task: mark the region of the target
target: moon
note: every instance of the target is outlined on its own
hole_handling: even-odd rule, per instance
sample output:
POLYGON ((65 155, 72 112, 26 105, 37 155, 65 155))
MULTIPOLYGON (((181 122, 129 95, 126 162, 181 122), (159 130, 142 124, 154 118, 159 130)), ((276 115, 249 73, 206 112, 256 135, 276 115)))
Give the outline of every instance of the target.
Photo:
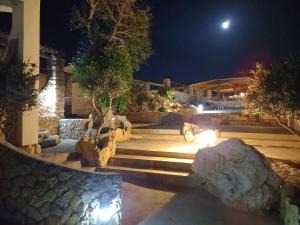
POLYGON ((222 22, 222 27, 225 31, 226 30, 228 29, 230 25, 230 21, 229 20, 225 20, 227 21, 222 22))

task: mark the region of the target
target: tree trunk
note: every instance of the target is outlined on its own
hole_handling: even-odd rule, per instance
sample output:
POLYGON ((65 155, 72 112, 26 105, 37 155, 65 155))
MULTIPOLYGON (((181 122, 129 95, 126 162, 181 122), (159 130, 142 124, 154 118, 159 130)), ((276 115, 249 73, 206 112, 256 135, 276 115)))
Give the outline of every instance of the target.
POLYGON ((283 127, 289 131, 293 134, 299 137, 300 137, 298 134, 289 127, 286 125, 282 123, 281 122, 279 118, 280 117, 278 117, 274 115, 274 116, 276 119, 278 124, 283 127))

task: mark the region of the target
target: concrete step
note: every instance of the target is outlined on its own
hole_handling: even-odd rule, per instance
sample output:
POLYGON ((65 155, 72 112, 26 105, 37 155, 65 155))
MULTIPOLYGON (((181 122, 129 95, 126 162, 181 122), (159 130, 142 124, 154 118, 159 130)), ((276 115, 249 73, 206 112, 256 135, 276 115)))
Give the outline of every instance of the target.
POLYGON ((132 155, 148 156, 159 157, 177 158, 186 159, 194 159, 195 154, 193 153, 177 152, 169 150, 155 150, 137 149, 121 148, 117 148, 117 154, 132 155))
MULTIPOLYGON (((272 134, 250 133, 227 132, 221 132, 221 138, 218 138, 218 142, 220 142, 228 139, 229 138, 239 138, 246 142, 247 144, 257 146, 255 145, 262 146, 271 146, 286 147, 299 148, 300 146, 300 142, 299 138, 293 135, 279 134, 272 134)), ((184 139, 183 135, 172 135, 160 134, 162 135, 156 134, 132 134, 131 137, 133 139, 138 139, 157 140, 180 141, 184 141, 184 139)))
POLYGON ((158 129, 138 128, 134 128, 136 129, 132 129, 132 134, 158 134, 162 135, 160 134, 171 135, 180 135, 180 130, 178 129, 158 129))
POLYGON ((263 133, 259 133, 233 132, 220 132, 221 138, 233 138, 250 139, 269 140, 275 140, 294 141, 300 141, 300 138, 295 135, 289 134, 279 134, 263 133))
POLYGON ((182 135, 178 135, 172 134, 173 135, 161 134, 147 134, 144 133, 140 134, 131 134, 131 138, 136 139, 144 139, 161 140, 169 140, 180 141, 184 141, 184 137, 182 135))
MULTIPOLYGON (((243 138, 242 140, 247 144, 256 147, 256 146, 273 147, 277 147, 296 148, 300 148, 300 141, 295 141, 289 140, 291 141, 281 140, 269 140, 257 139, 253 139, 243 138)), ((229 139, 227 138, 218 138, 217 141, 219 143, 223 141, 229 139)))
POLYGON ((189 172, 191 171, 191 165, 193 161, 194 160, 188 159, 171 158, 163 157, 155 157, 134 155, 130 155, 116 154, 115 156, 111 158, 109 162, 109 166, 117 166, 134 168, 147 169, 151 169, 168 170, 172 171, 189 172))
POLYGON ((55 146, 60 143, 60 139, 59 135, 51 135, 47 138, 39 138, 39 139, 38 143, 42 146, 40 147, 43 148, 51 147, 55 146))
POLYGON ((119 173, 122 175, 122 179, 125 181, 130 181, 145 180, 163 184, 169 184, 183 186, 187 186, 189 182, 189 173, 187 172, 182 172, 165 170, 161 170, 145 169, 128 167, 118 166, 114 166, 108 165, 107 167, 103 168, 96 168, 97 173, 98 172, 114 172, 119 173))

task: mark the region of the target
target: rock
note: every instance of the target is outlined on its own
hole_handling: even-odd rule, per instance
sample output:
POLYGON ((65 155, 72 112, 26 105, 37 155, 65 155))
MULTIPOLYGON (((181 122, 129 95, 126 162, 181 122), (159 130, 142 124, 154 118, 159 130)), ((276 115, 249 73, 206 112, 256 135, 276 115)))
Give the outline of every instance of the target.
POLYGON ((80 154, 81 154, 81 166, 87 166, 104 167, 106 166, 110 158, 115 155, 116 148, 116 144, 114 138, 115 137, 110 136, 108 137, 104 137, 102 140, 102 147, 100 148, 94 143, 93 143, 89 140, 85 139, 84 137, 79 140, 75 147, 76 151, 80 154))
POLYGON ((131 123, 126 119, 126 116, 120 116, 116 115, 118 116, 114 116, 115 124, 115 140, 118 141, 125 141, 130 139, 132 127, 131 123))
POLYGON ((40 130, 38 133, 38 138, 40 138, 44 139, 49 137, 49 135, 50 135, 48 130, 40 130))
POLYGON ((229 139, 216 146, 199 150, 196 154, 195 159, 192 165, 192 169, 195 173, 197 178, 201 180, 205 189, 222 200, 227 205, 244 211, 262 213, 270 210, 279 199, 281 180, 270 167, 265 157, 251 146, 247 145, 239 139, 229 139))
POLYGON ((60 137, 57 135, 51 135, 47 138, 43 138, 45 139, 41 138, 39 140, 39 145, 43 148, 45 148, 55 146, 60 143, 60 137))
POLYGON ((46 219, 45 221, 45 225, 60 225, 61 219, 57 216, 53 215, 49 215, 46 219))

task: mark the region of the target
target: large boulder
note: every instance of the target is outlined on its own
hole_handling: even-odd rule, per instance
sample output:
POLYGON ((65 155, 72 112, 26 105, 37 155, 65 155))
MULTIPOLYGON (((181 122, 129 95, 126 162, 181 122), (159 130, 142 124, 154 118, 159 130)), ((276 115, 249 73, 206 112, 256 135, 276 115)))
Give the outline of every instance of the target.
POLYGON ((253 147, 245 144, 241 139, 229 139, 216 146, 199 150, 196 154, 195 159, 192 165, 192 170, 196 173, 196 178, 201 181, 205 189, 222 200, 227 205, 237 209, 249 212, 266 213, 279 201, 281 180, 277 174, 272 170, 267 162, 266 158, 253 147))
POLYGON ((116 144, 115 140, 113 136, 108 136, 103 138, 102 141, 102 146, 98 147, 93 141, 86 136, 83 136, 77 143, 75 147, 76 151, 81 155, 81 166, 104 167, 106 166, 110 158, 115 155, 116 148, 116 144))

